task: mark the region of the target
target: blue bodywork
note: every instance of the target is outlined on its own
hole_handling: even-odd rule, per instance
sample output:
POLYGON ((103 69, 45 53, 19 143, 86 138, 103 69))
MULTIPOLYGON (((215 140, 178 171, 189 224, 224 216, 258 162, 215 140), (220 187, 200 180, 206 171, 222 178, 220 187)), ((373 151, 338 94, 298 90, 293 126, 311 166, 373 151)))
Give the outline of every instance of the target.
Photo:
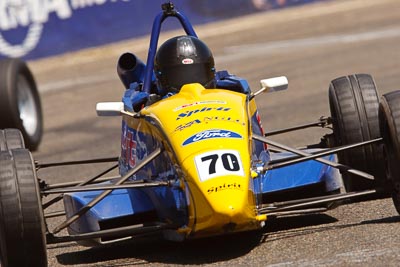
MULTIPOLYGON (((340 172, 336 169, 327 165, 311 160, 289 166, 268 171, 262 178, 261 184, 262 184, 260 191, 265 194, 284 190, 311 185, 318 183, 324 183, 327 192, 339 189, 343 186, 341 180, 340 172)), ((273 159, 293 157, 293 154, 285 152, 277 153, 271 155, 272 160, 273 159)), ((332 161, 337 161, 336 155, 324 157, 332 161)), ((307 152, 313 152, 312 150, 307 152)))

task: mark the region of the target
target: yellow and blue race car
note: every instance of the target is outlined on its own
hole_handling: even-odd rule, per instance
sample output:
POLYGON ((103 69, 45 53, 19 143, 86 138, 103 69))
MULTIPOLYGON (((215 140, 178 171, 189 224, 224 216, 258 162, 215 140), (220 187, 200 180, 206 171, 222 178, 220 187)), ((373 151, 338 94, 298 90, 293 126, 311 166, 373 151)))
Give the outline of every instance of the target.
MULTIPOLYGON (((158 39, 162 24, 168 17, 178 19, 187 35, 172 39, 183 44, 181 53, 188 53, 185 58, 179 60, 184 66, 196 63, 190 56, 200 54, 202 49, 194 50, 190 43, 198 36, 185 16, 176 10, 172 3, 165 3, 154 21, 146 65, 130 52, 119 57, 117 71, 126 89, 121 102, 102 102, 96 106, 99 116, 122 116, 121 153, 116 157, 65 162, 45 163, 34 161, 29 150, 24 148, 24 137, 18 129, 0 129, 0 241, 2 266, 47 266, 46 245, 74 241, 87 246, 94 246, 152 234, 159 234, 168 240, 179 241, 262 229, 270 219, 280 216, 323 212, 349 200, 362 200, 380 197, 392 197, 396 210, 400 212, 400 98, 400 90, 378 97, 373 77, 364 73, 334 79, 329 86, 329 101, 331 115, 306 124, 264 132, 255 101, 266 93, 287 89, 288 81, 284 76, 261 80, 261 89, 252 92, 246 80, 224 71, 217 71, 211 67, 213 78, 211 83, 191 82, 184 72, 176 71, 176 75, 186 81, 182 87, 167 92, 162 85, 165 73, 175 73, 172 69, 158 68, 158 49, 158 39), (105 162, 115 162, 112 167, 87 180, 57 184, 51 184, 37 178, 37 172, 45 168, 82 164, 96 164, 105 162), (333 130, 321 138, 321 142, 302 148, 295 148, 270 140, 270 136, 305 129, 310 127, 319 127, 333 130), (63 202, 64 212, 48 213, 48 208, 59 202, 63 202), (55 217, 63 218, 60 224, 50 227, 48 220, 55 217), (117 168, 119 176, 110 176, 110 172, 117 168)), ((198 77, 194 71, 189 77, 198 77)))

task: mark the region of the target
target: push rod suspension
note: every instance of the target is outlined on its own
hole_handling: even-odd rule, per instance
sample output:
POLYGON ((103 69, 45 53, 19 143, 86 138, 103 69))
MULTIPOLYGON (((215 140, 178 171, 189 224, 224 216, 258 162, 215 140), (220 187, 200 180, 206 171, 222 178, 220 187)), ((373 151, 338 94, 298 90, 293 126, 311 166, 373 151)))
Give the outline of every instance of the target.
POLYGON ((159 224, 149 225, 140 224, 120 227, 92 232, 80 234, 71 235, 67 236, 55 236, 49 232, 47 235, 47 244, 51 244, 67 242, 77 241, 89 239, 100 238, 112 237, 119 236, 131 236, 135 235, 139 236, 140 235, 150 234, 164 229, 176 229, 177 227, 173 225, 169 225, 158 223, 159 224))
MULTIPOLYGON (((95 198, 94 199, 84 206, 77 212, 67 220, 62 223, 56 227, 53 231, 53 235, 59 232, 77 220, 94 206, 102 200, 112 192, 114 190, 106 190, 101 193, 95 198)), ((142 161, 136 166, 130 170, 122 177, 113 184, 116 185, 121 185, 133 175, 135 174, 142 168, 147 164, 157 157, 157 156, 161 154, 162 150, 161 148, 158 148, 150 154, 147 158, 142 161)))
POLYGON ((37 170, 50 167, 64 166, 69 165, 89 164, 96 163, 100 163, 113 162, 118 161, 119 158, 117 157, 110 157, 112 158, 107 158, 91 159, 87 160, 69 161, 59 162, 45 163, 41 163, 37 162, 36 165, 37 170))
MULTIPOLYGON (((117 165, 112 166, 106 170, 97 175, 86 180, 82 182, 75 184, 75 186, 81 186, 92 183, 92 182, 118 167, 118 163, 117 165)), ((59 195, 55 197, 42 205, 43 209, 45 209, 56 203, 62 199, 63 197, 63 195, 59 195)), ((62 183, 57 186, 57 185, 50 186, 52 185, 46 187, 46 189, 41 191, 42 196, 43 195, 46 195, 46 190, 50 190, 48 189, 63 187, 62 183)))
POLYGON ((275 135, 289 132, 293 131, 300 130, 312 127, 319 127, 324 128, 332 123, 330 118, 325 117, 321 117, 319 121, 305 124, 291 127, 277 130, 268 132, 267 132, 263 135, 266 137, 275 135))
POLYGON ((262 214, 268 214, 277 212, 297 209, 331 202, 363 196, 369 195, 377 193, 377 190, 372 189, 374 190, 368 190, 357 192, 352 192, 334 195, 330 196, 326 196, 323 198, 307 199, 299 200, 299 203, 294 204, 292 205, 288 205, 280 207, 278 207, 274 209, 270 207, 262 208, 258 211, 262 214))
POLYGON ((92 179, 94 178, 88 179, 91 180, 90 182, 82 181, 67 182, 63 183, 53 184, 46 186, 41 192, 42 194, 46 194, 47 192, 47 190, 58 189, 62 188, 71 187, 80 186, 88 184, 94 184, 98 183, 105 182, 117 179, 121 177, 120 175, 116 175, 114 176, 110 176, 98 178, 94 180, 92 179))
MULTIPOLYGON (((330 166, 338 169, 343 172, 348 172, 367 179, 372 180, 374 179, 374 176, 359 170, 354 169, 348 166, 335 162, 322 158, 316 158, 315 160, 319 162, 330 166)), ((304 151, 287 146, 271 140, 259 135, 257 135, 253 134, 253 139, 263 142, 267 144, 278 148, 298 155, 308 157, 313 155, 304 151)))
POLYGON ((89 186, 82 186, 70 188, 56 189, 54 189, 46 191, 46 194, 70 193, 77 192, 91 191, 108 190, 126 189, 135 188, 155 187, 162 186, 168 186, 171 184, 168 182, 146 182, 142 183, 126 183, 122 185, 113 185, 89 186))
POLYGON ((310 156, 299 156, 291 160, 280 162, 274 163, 272 160, 264 169, 264 171, 280 168, 291 165, 309 160, 311 160, 340 152, 346 150, 375 143, 381 142, 384 139, 380 138, 379 138, 367 141, 339 147, 322 151, 323 152, 315 153, 310 153, 310 156))

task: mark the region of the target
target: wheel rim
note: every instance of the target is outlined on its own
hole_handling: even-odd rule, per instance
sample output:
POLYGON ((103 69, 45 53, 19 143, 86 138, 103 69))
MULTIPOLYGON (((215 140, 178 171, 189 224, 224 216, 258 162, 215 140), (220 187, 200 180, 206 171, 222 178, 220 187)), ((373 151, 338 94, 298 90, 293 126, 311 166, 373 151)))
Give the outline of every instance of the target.
POLYGON ((34 135, 37 129, 38 125, 38 113, 36 105, 34 96, 27 80, 23 75, 19 75, 18 79, 17 100, 19 115, 26 133, 30 136, 34 135))

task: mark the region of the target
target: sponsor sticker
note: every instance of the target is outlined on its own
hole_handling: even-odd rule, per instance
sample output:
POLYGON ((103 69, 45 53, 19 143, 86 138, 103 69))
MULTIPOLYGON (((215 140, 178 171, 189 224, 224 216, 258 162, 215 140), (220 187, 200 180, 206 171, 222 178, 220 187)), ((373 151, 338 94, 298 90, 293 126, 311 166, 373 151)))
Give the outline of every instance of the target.
POLYGON ((207 112, 214 111, 221 111, 226 112, 232 109, 228 107, 207 107, 207 106, 200 109, 190 110, 182 112, 177 116, 176 120, 180 120, 180 119, 189 117, 195 114, 207 112))
POLYGON ((123 121, 121 137, 121 156, 120 161, 127 167, 132 168, 136 166, 139 161, 143 160, 147 156, 148 152, 148 148, 145 141, 146 135, 143 133, 129 127, 125 121, 123 121))
POLYGON ((228 175, 234 175, 244 177, 244 171, 242 165, 241 159, 238 151, 234 150, 217 150, 215 151, 207 152, 194 157, 196 167, 200 181, 204 182, 205 181, 216 177, 228 175))
POLYGON ((209 130, 203 131, 192 136, 185 140, 182 144, 182 146, 185 146, 192 143, 208 139, 219 138, 237 138, 241 139, 243 137, 239 134, 231 131, 218 129, 211 129, 213 130, 209 130))
POLYGON ((193 59, 189 58, 186 58, 182 60, 182 64, 186 65, 189 64, 193 64, 194 63, 193 59))
POLYGON ((199 101, 182 105, 173 109, 174 113, 175 112, 182 109, 189 107, 198 105, 203 104, 226 104, 226 101, 218 100, 206 100, 204 101, 199 101))
POLYGON ((182 124, 177 127, 176 126, 175 132, 177 131, 181 131, 195 124, 200 124, 201 122, 201 121, 197 119, 192 121, 191 121, 187 123, 182 124))
POLYGON ((232 117, 216 116, 212 116, 210 117, 203 117, 202 122, 206 122, 205 123, 218 121, 231 122, 238 123, 244 126, 247 125, 239 119, 236 119, 232 117))
POLYGON ((210 194, 219 192, 227 190, 237 190, 242 191, 242 186, 240 183, 232 182, 230 183, 225 183, 215 186, 211 186, 211 187, 207 189, 207 193, 210 194))

